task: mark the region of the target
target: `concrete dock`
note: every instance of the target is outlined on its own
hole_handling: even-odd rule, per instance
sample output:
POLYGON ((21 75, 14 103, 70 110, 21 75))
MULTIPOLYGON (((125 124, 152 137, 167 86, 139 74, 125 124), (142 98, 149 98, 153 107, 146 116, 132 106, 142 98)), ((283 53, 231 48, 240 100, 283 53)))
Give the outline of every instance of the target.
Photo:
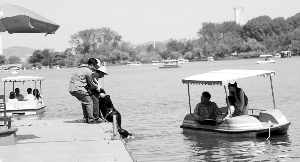
POLYGON ((105 123, 90 124, 84 123, 75 119, 42 120, 41 120, 16 120, 12 122, 12 128, 18 128, 17 135, 17 145, 0 146, 0 162, 76 162, 134 162, 135 160, 131 155, 123 140, 118 137, 114 140, 113 135, 113 124, 105 122, 105 123))

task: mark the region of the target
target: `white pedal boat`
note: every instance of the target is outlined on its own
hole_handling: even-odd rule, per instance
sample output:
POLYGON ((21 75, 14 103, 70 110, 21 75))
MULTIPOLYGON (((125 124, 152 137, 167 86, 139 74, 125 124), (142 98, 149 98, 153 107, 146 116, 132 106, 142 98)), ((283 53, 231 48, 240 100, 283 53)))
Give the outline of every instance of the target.
MULTIPOLYGON (((193 119, 192 115, 191 104, 189 103, 190 106, 190 113, 185 116, 183 122, 180 126, 183 130, 183 133, 196 133, 213 135, 231 137, 251 137, 251 138, 264 136, 268 136, 283 135, 287 134, 288 127, 291 124, 282 113, 281 111, 275 108, 275 104, 273 92, 272 80, 272 76, 275 75, 275 71, 259 70, 227 70, 213 71, 206 73, 196 75, 192 76, 182 79, 183 83, 188 85, 188 93, 190 84, 206 85, 223 85, 226 93, 226 86, 228 83, 238 79, 245 78, 253 76, 259 76, 270 77, 272 93, 273 99, 274 109, 268 110, 261 110, 258 115, 253 115, 253 110, 258 110, 260 109, 249 109, 250 112, 252 110, 252 115, 245 115, 233 117, 225 119, 223 123, 219 124, 212 120, 207 120, 206 123, 208 124, 201 124, 193 119)), ((189 100, 190 103, 190 94, 189 95, 189 100)))

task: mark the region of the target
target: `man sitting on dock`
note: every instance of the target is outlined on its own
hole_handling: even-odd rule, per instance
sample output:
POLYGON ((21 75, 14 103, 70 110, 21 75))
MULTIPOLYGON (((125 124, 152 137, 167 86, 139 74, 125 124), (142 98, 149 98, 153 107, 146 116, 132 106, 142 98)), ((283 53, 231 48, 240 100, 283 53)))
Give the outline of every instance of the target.
POLYGON ((202 93, 201 98, 201 102, 196 105, 194 112, 193 117, 195 120, 200 122, 200 124, 206 124, 203 122, 207 119, 213 120, 219 122, 219 117, 222 113, 216 104, 216 103, 210 101, 211 96, 210 93, 205 91, 205 92, 202 93))

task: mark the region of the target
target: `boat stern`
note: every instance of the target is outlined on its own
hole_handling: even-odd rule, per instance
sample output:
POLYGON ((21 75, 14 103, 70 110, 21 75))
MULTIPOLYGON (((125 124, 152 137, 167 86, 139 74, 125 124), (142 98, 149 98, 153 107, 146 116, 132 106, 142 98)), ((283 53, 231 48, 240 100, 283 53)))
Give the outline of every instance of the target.
POLYGON ((273 124, 277 124, 281 125, 285 124, 290 123, 280 110, 276 109, 272 109, 272 110, 261 111, 259 115, 259 121, 264 122, 272 122, 273 124))

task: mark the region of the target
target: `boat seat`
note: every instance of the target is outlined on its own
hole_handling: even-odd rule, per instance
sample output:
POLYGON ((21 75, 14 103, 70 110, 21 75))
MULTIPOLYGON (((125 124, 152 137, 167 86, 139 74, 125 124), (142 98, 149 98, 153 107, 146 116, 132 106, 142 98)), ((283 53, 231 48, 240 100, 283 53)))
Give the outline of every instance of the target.
POLYGON ((6 102, 6 110, 16 110, 16 106, 15 108, 16 102, 6 102))
POLYGON ((37 101, 17 101, 15 104, 15 109, 25 109, 36 108, 37 105, 37 101))
POLYGON ((286 118, 281 112, 280 110, 276 109, 271 109, 273 110, 268 110, 260 112, 259 117, 259 121, 264 122, 268 122, 270 121, 275 124, 282 124, 288 122, 289 122, 286 118))
POLYGON ((242 116, 238 116, 230 118, 225 119, 225 120, 219 127, 224 129, 231 130, 242 130, 259 129, 263 128, 263 126, 260 121, 256 118, 252 116, 246 115, 240 115, 242 116))

